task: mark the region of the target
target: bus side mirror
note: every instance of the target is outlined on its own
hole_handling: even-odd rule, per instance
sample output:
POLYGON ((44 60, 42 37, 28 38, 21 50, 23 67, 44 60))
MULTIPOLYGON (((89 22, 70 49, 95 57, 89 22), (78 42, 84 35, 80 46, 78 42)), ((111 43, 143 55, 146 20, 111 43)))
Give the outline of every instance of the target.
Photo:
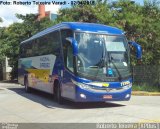
POLYGON ((77 41, 73 38, 71 37, 67 37, 66 40, 70 42, 72 46, 73 50, 73 54, 74 56, 78 55, 78 45, 77 41))
POLYGON ((131 41, 127 42, 136 49, 136 57, 138 60, 139 62, 142 58, 142 47, 138 44, 135 42, 131 41))

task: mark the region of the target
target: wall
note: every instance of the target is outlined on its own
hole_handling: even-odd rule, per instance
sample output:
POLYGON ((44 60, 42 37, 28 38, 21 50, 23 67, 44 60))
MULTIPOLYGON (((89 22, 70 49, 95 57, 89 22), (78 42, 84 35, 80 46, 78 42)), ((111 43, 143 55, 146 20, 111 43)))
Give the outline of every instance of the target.
POLYGON ((6 57, 3 62, 3 67, 2 65, 3 73, 3 80, 10 80, 11 78, 10 77, 10 73, 12 70, 12 69, 9 65, 9 58, 6 57))

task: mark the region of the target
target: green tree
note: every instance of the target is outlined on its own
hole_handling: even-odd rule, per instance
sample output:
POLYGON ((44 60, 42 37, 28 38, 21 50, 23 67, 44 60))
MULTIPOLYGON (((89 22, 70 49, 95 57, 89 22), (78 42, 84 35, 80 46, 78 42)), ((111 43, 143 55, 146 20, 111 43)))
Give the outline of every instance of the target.
POLYGON ((3 21, 1 17, 0 18, 0 22, 2 22, 3 21))
POLYGON ((88 5, 78 6, 74 6, 71 8, 65 8, 60 10, 59 13, 57 20, 56 18, 56 23, 62 22, 65 21, 69 21, 74 22, 72 21, 79 22, 91 22, 98 23, 98 22, 103 20, 103 17, 107 16, 109 16, 104 13, 102 13, 102 11, 107 13, 108 12, 108 8, 106 6, 106 1, 97 0, 95 5, 88 5), (99 14, 101 15, 98 15, 99 14))
POLYGON ((146 65, 147 64, 152 65, 156 64, 160 64, 160 31, 160 20, 159 22, 160 17, 160 13, 159 2, 156 0, 152 0, 154 1, 145 1, 144 4, 142 12, 143 16, 144 16, 143 21, 141 32, 145 35, 142 41, 141 39, 140 42, 143 42, 144 57, 143 59, 146 65))
POLYGON ((1 36, 1 40, 2 48, 0 52, 1 53, 6 56, 10 58, 10 65, 11 65, 13 69, 11 74, 12 78, 18 77, 17 76, 18 59, 19 51, 19 44, 23 41, 27 39, 36 33, 45 29, 46 28, 47 28, 53 24, 52 21, 49 20, 49 18, 45 18, 40 21, 37 20, 37 16, 33 14, 22 15, 18 14, 17 13, 16 17, 24 21, 21 23, 14 23, 8 27, 3 30, 3 36, 1 36))
POLYGON ((4 27, 0 27, 0 47, 1 45, 0 50, 0 62, 2 63, 3 60, 5 56, 5 53, 6 47, 4 47, 4 42, 3 38, 5 37, 4 34, 5 28, 4 27))

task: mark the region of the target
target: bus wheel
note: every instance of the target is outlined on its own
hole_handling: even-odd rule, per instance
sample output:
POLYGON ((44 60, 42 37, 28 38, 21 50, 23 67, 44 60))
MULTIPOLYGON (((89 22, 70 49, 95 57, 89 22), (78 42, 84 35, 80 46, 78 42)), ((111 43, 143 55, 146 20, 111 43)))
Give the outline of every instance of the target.
POLYGON ((55 86, 54 95, 55 101, 59 103, 60 104, 64 103, 63 102, 63 100, 61 96, 61 90, 59 82, 58 84, 57 82, 55 86))
POLYGON ((28 85, 28 79, 26 77, 24 82, 25 90, 28 94, 29 92, 30 94, 31 90, 28 85))

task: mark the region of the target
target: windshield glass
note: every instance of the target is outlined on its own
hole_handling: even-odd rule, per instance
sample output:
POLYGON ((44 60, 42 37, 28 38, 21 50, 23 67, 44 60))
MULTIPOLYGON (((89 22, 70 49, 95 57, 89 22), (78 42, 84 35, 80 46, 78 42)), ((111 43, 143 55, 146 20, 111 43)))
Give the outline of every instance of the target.
POLYGON ((77 33, 79 32, 75 33, 75 37, 78 43, 78 48, 77 67, 77 73, 80 74, 85 77, 91 77, 95 79, 99 79, 106 80, 106 78, 122 78, 122 79, 126 77, 131 76, 130 69, 130 65, 128 44, 125 37, 120 35, 116 36, 99 34, 87 33, 77 33), (112 75, 108 75, 108 72, 109 68, 112 72, 112 75))

